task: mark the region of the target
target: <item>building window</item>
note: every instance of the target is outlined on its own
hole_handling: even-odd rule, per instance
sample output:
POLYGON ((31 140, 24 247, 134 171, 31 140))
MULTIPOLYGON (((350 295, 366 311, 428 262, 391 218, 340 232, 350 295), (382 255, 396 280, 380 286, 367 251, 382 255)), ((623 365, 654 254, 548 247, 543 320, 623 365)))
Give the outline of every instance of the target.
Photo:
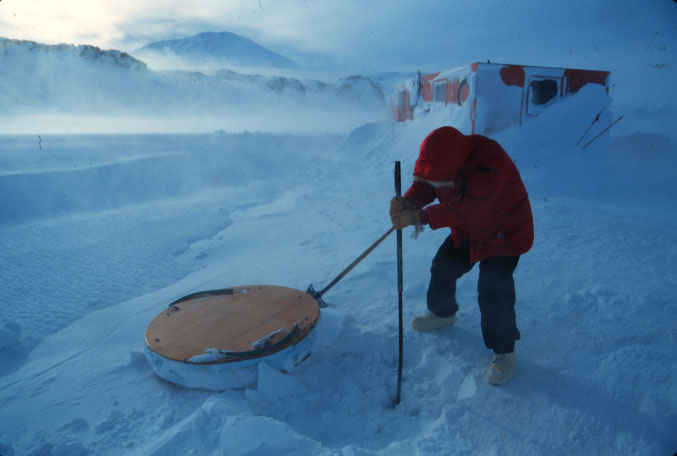
POLYGON ((460 83, 458 90, 457 97, 457 101, 459 105, 463 105, 467 100, 469 96, 470 92, 469 84, 468 83, 467 79, 463 79, 460 83))
POLYGON ((558 95, 559 91, 559 85, 557 80, 553 79, 541 79, 539 80, 532 80, 530 84, 531 92, 531 102, 536 105, 542 105, 547 103, 558 95))
POLYGON ((446 88, 447 80, 442 80, 440 81, 434 81, 434 87, 433 102, 446 102, 446 88))

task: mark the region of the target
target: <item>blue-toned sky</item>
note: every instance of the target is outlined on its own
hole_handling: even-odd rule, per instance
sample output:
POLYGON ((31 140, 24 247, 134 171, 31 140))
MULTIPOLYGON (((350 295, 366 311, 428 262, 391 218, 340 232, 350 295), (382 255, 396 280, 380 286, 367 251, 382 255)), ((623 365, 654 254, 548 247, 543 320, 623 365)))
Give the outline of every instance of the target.
MULTIPOLYGON (((450 64, 489 59, 496 61, 523 61, 526 54, 544 64, 587 66, 581 59, 616 60, 618 56, 603 55, 611 49, 635 53, 652 44, 658 47, 677 42, 677 7, 672 0, 546 0, 458 0, 452 1, 412 0, 329 0, 161 0, 157 1, 105 0, 0 0, 0 36, 49 43, 91 44, 106 49, 112 48, 130 52, 155 40, 189 36, 204 31, 230 31, 240 34, 306 65, 342 67, 354 69, 398 68, 415 62, 421 66, 443 62, 450 64)), ((666 55, 671 51, 658 48, 666 55)))

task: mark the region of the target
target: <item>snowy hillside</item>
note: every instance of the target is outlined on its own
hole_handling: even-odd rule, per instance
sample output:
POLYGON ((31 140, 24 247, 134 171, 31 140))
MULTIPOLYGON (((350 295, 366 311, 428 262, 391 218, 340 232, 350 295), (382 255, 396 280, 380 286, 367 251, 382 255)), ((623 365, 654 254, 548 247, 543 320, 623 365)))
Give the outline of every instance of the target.
POLYGON ((331 81, 236 73, 231 70, 221 70, 207 74, 194 71, 152 71, 141 61, 119 51, 103 51, 93 46, 45 45, 29 41, 0 39, 0 74, 5 90, 0 92, 0 133, 10 134, 15 133, 123 132, 204 132, 222 129, 228 131, 257 130, 275 123, 274 131, 344 131, 365 122, 383 118, 386 109, 384 89, 378 81, 365 76, 343 76, 331 81))
POLYGON ((14 40, 0 38, 0 75, 4 89, 0 93, 0 114, 4 115, 38 107, 54 109, 85 109, 89 111, 111 104, 115 105, 121 94, 130 90, 129 99, 133 101, 143 88, 136 85, 150 75, 146 64, 124 53, 113 50, 106 51, 90 45, 46 45, 30 41, 14 40))
POLYGON ((290 69, 299 67, 296 63, 289 59, 237 34, 228 32, 205 32, 190 37, 159 41, 151 43, 133 52, 136 57, 150 62, 152 69, 194 69, 198 70, 226 68, 277 68, 290 69))

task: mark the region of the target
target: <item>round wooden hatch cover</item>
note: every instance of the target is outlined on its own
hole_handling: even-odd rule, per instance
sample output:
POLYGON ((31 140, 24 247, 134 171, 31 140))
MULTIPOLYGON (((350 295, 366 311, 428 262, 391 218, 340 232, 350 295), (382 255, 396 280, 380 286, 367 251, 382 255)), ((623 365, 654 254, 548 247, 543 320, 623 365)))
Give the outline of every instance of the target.
POLYGON ((195 293, 174 301, 150 323, 146 331, 146 343, 153 352, 173 360, 194 363, 226 363, 271 355, 303 340, 313 329, 319 317, 319 305, 313 297, 298 290, 279 286, 251 285, 195 293))

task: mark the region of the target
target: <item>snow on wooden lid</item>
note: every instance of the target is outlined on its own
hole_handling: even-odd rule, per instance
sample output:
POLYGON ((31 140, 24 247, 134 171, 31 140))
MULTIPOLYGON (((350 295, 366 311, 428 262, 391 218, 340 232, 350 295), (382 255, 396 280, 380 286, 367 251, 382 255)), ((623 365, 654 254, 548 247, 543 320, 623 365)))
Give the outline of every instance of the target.
POLYGON ((146 343, 153 352, 169 359, 191 363, 223 363, 268 356, 303 340, 313 329, 319 317, 319 306, 314 298, 301 291, 280 286, 252 285, 195 293, 179 299, 153 319, 146 330, 146 343))

